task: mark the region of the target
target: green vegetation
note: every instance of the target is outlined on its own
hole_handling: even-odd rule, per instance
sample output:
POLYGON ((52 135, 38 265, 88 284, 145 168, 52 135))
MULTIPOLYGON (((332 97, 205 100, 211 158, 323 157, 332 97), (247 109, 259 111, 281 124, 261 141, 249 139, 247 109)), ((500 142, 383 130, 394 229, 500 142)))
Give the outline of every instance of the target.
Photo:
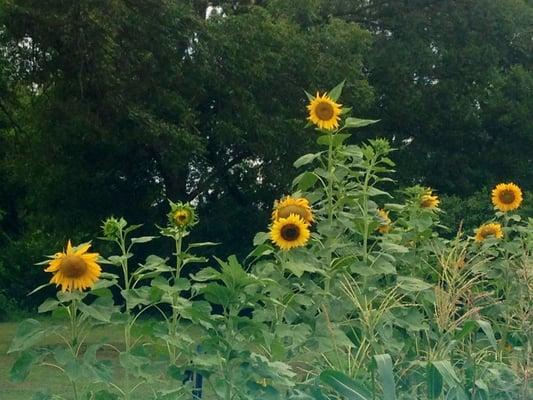
POLYGON ((15 334, 11 324, 2 325, 14 341, 0 349, 0 371, 22 386, 6 383, 11 395, 39 400, 188 399, 193 393, 190 377, 204 377, 204 396, 222 400, 448 399, 453 400, 528 399, 532 396, 533 208, 533 81, 531 27, 533 4, 530 0, 383 1, 379 0, 122 0, 0 0, 0 321, 24 320, 15 334))
MULTIPOLYGON (((295 192, 275 202, 269 231, 255 234, 254 249, 242 262, 235 256, 211 259, 197 254, 199 250, 218 245, 212 242, 190 242, 190 235, 202 222, 191 203, 170 201, 166 225, 157 227, 158 235, 139 235, 141 225, 130 224, 123 218, 110 217, 103 222, 101 239, 109 244, 105 257, 90 251, 91 243, 68 246, 40 263, 60 291, 39 306, 39 313, 52 313, 51 324, 28 318, 20 323, 7 352, 19 354, 10 371, 11 380, 23 382, 35 367, 48 367, 62 372, 64 384, 72 389, 67 395, 53 397, 40 389, 36 399, 133 399, 142 393, 143 398, 164 399, 195 398, 199 378, 207 398, 223 400, 269 399, 273 400, 412 399, 440 400, 529 399, 533 391, 533 382, 530 377, 533 335, 530 305, 533 301, 533 218, 523 219, 517 213, 524 201, 522 189, 511 181, 495 185, 486 201, 492 203, 494 215, 473 231, 458 230, 452 240, 440 235, 444 228, 439 222, 441 198, 430 188, 417 185, 405 188, 397 198, 384 189, 393 182, 393 149, 387 139, 372 139, 355 146, 350 130, 374 125, 379 121, 354 117, 350 107, 339 105, 343 82, 325 94, 309 95, 308 118, 314 124, 319 151, 302 155, 293 164, 300 172, 293 181, 295 192), (166 250, 137 263, 132 262, 146 244, 158 241, 166 244, 166 250), (110 332, 122 332, 117 344, 102 336, 89 343, 88 337, 102 325, 110 332), (155 312, 157 317, 139 324, 140 318, 155 312), (51 346, 45 340, 53 337, 62 339, 51 346), (121 297, 116 302, 113 291, 121 297)), ((50 284, 38 286, 37 293, 50 284)))
MULTIPOLYGON (((289 191, 291 178, 287 172, 298 154, 316 150, 313 138, 302 127, 304 89, 323 90, 345 79, 349 82, 343 101, 353 105, 358 114, 382 120, 373 130, 363 129, 353 143, 375 135, 388 138, 397 150, 398 178, 401 187, 417 183, 435 188, 442 195, 465 198, 511 177, 528 192, 533 181, 529 150, 533 144, 530 22, 532 18, 532 4, 521 0, 498 0, 439 2, 426 0, 403 2, 336 0, 293 1, 286 0, 219 2, 226 16, 205 19, 206 1, 145 0, 136 2, 79 1, 61 4, 54 0, 0 0, 0 275, 5 295, 34 309, 43 297, 28 298, 25 294, 45 276, 30 266, 50 249, 62 246, 68 238, 78 242, 94 237, 101 220, 111 213, 132 220, 164 221, 166 198, 197 201, 204 223, 194 232, 195 240, 222 242, 221 254, 247 255, 254 232, 260 229, 274 199, 289 191)), ((462 218, 471 221, 468 215, 448 220, 455 229, 462 218)), ((483 206, 480 221, 491 215, 483 206)))

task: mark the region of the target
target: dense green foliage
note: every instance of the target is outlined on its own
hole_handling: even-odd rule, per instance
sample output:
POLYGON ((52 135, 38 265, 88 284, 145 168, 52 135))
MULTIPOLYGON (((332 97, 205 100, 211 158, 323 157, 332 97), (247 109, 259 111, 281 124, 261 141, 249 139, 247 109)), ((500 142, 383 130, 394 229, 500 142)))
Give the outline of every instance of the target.
POLYGON ((403 189, 395 197, 386 191, 394 175, 393 149, 388 140, 379 138, 352 145, 350 130, 375 125, 379 121, 355 118, 350 110, 335 103, 342 92, 342 84, 329 91, 329 97, 309 98, 313 123, 319 125, 339 112, 341 123, 333 122, 331 130, 315 128, 317 152, 304 154, 293 163, 298 173, 293 182, 295 193, 276 202, 269 231, 255 234, 253 250, 243 261, 234 256, 211 259, 197 255, 199 250, 217 244, 191 242, 189 234, 201 225, 192 204, 170 201, 166 224, 151 230, 152 236, 137 236, 141 226, 129 224, 124 218, 108 218, 103 224, 100 239, 111 245, 104 254, 88 253, 91 244, 71 245, 40 263, 62 289, 39 305, 38 312, 50 316, 44 322, 29 318, 21 322, 7 353, 18 355, 10 370, 11 382, 30 380, 34 369, 48 369, 50 376, 60 374, 71 393, 59 396, 44 384, 34 399, 113 400, 156 399, 257 400, 375 400, 438 400, 530 399, 533 389, 531 374, 533 323, 530 306, 533 300, 533 218, 522 218, 517 212, 523 201, 518 185, 499 185, 492 217, 474 236, 459 230, 451 240, 441 235, 439 198, 420 184, 403 189), (111 343, 105 334, 90 343, 85 340, 102 324, 109 332, 122 330, 124 337, 111 343), (139 250, 153 242, 165 243, 163 250, 136 263, 139 250), (139 324, 148 311, 156 314, 139 324), (330 105, 332 113, 323 112, 330 105))
POLYGON ((396 154, 401 185, 423 182, 444 193, 464 197, 509 178, 531 191, 533 183, 530 148, 533 144, 530 22, 532 15, 531 3, 516 0, 383 2, 341 0, 220 2, 226 16, 205 20, 206 1, 141 0, 109 1, 0 0, 0 276, 5 294, 26 301, 25 293, 44 276, 30 266, 41 254, 62 246, 67 238, 84 239, 94 237, 103 218, 110 214, 121 215, 132 221, 163 221, 167 198, 198 201, 203 222, 194 234, 197 240, 224 241, 219 254, 246 254, 255 231, 263 228, 273 199, 287 191, 292 177, 286 172, 298 154, 315 147, 313 136, 303 130, 305 92, 327 88, 344 79, 348 80, 343 101, 355 105, 358 114, 381 119, 375 130, 358 136, 380 135, 389 138, 399 150, 396 154))

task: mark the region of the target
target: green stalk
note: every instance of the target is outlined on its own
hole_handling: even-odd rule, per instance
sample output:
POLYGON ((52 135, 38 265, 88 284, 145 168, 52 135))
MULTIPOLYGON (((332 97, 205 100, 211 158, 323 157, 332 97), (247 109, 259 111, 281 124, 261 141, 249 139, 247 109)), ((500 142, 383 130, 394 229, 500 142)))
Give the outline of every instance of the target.
MULTIPOLYGON (((78 359, 77 358, 78 335, 77 306, 77 300, 72 300, 70 304, 68 309, 70 322, 71 332, 71 348, 74 358, 78 359)), ((75 400, 79 399, 77 387, 75 380, 71 380, 75 400)))
POLYGON ((229 361, 231 354, 231 349, 229 345, 232 342, 233 332, 233 324, 232 319, 234 313, 230 307, 226 324, 226 342, 228 345, 228 348, 226 354, 226 366, 224 374, 226 381, 225 400, 231 400, 232 394, 232 378, 231 369, 229 365, 229 361))
POLYGON ((330 228, 331 229, 333 222, 333 137, 334 137, 333 133, 329 133, 330 138, 328 152, 328 190, 327 194, 328 200, 328 220, 330 228))
POLYGON ((363 259, 366 263, 368 259, 368 240, 369 234, 368 230, 369 226, 368 215, 368 185, 369 187, 371 173, 375 164, 375 159, 372 159, 369 167, 366 172, 363 187, 363 216, 364 220, 363 241, 363 259))
MULTIPOLYGON (((183 234, 180 232, 177 237, 175 237, 176 264, 176 268, 174 276, 174 285, 180 277, 182 265, 181 256, 182 248, 182 244, 183 234)), ((178 313, 177 310, 178 294, 174 293, 172 299, 172 311, 171 330, 170 334, 175 337, 177 330, 178 313)), ((177 358, 175 347, 172 347, 172 354, 170 354, 172 364, 176 363, 176 356, 177 358)))
MULTIPOLYGON (((333 173, 333 139, 334 135, 332 132, 328 132, 329 137, 328 158, 327 171, 328 169, 328 178, 327 201, 327 214, 329 227, 331 235, 333 224, 333 182, 334 178, 333 173)), ((333 279, 333 276, 327 276, 325 280, 324 291, 329 293, 331 280, 333 279)), ((328 273, 331 266, 332 256, 332 251, 328 249, 327 263, 328 273)), ((333 271, 330 272, 333 275, 333 271)))
MULTIPOLYGON (((121 229, 120 236, 117 242, 120 248, 122 255, 121 265, 122 267, 124 279, 124 289, 128 294, 130 287, 130 279, 128 269, 127 255, 126 244, 126 238, 121 229)), ((125 351, 128 355, 131 350, 131 325, 132 321, 128 299, 129 298, 125 297, 125 310, 128 318, 124 330, 125 351)), ((131 397, 131 393, 130 376, 128 371, 126 368, 124 378, 125 382, 124 395, 125 400, 129 400, 131 397)))

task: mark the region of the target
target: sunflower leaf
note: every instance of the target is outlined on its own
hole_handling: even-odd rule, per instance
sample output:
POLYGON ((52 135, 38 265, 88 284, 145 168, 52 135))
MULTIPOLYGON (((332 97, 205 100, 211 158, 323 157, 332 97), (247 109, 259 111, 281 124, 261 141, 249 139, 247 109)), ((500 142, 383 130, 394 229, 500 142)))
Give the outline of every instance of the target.
POLYGON ((332 135, 328 134, 327 134, 319 136, 317 140, 317 144, 329 146, 330 142, 332 143, 333 147, 337 147, 342 144, 347 139, 353 135, 349 134, 338 134, 340 133, 332 135))
POLYGON ((42 313, 55 310, 60 304, 60 302, 54 299, 48 298, 50 299, 45 300, 38 308, 38 313, 42 313))
POLYGON ((48 351, 41 351, 29 350, 21 353, 13 365, 10 371, 10 381, 18 383, 23 382, 26 378, 30 372, 32 366, 40 362, 48 355, 48 351))
POLYGON ((50 285, 50 283, 46 283, 46 284, 41 285, 36 288, 30 292, 29 291, 28 296, 32 295, 33 294, 50 285))
POLYGON ((293 181, 293 185, 297 186, 299 190, 305 191, 314 186, 318 179, 317 175, 311 172, 308 171, 296 177, 293 181))
POLYGON ((131 238, 131 243, 133 244, 144 243, 149 242, 154 239, 158 237, 156 236, 141 236, 143 237, 139 237, 131 238))
POLYGON ((346 81, 347 80, 343 80, 342 82, 329 91, 328 95, 332 100, 337 101, 341 95, 342 93, 343 88, 346 81))
POLYGON ((7 353, 11 353, 25 350, 37 343, 44 337, 46 333, 45 329, 40 322, 34 319, 27 319, 22 321, 17 328, 16 332, 9 349, 7 353))
POLYGON ((347 118, 346 118, 344 127, 347 128, 357 128, 367 126, 378 122, 381 120, 371 120, 349 117, 347 118))
POLYGON ((308 164, 312 162, 319 157, 320 157, 321 153, 321 152, 317 153, 312 153, 306 154, 297 159, 293 164, 295 168, 298 168, 304 165, 308 164))

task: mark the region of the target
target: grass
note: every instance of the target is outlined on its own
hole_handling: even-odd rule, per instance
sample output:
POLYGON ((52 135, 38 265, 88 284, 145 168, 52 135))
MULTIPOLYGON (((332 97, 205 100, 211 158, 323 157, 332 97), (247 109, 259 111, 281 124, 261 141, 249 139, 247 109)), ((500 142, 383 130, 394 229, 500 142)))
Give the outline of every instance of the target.
MULTIPOLYGON (((45 391, 62 396, 62 398, 70 400, 73 399, 72 390, 68 381, 60 371, 53 368, 42 366, 34 367, 25 381, 21 383, 14 383, 9 380, 9 372, 18 354, 6 354, 17 328, 18 322, 8 322, 6 323, 0 323, 0 399, 5 400, 30 400, 35 393, 39 391, 45 391)), ((87 340, 88 345, 106 338, 106 342, 112 343, 118 347, 123 347, 120 345, 122 332, 121 327, 111 328, 108 326, 104 328, 96 328, 92 333, 87 340)), ((138 400, 152 398, 150 388, 145 387, 139 389, 133 399, 138 400)), ((106 354, 99 354, 107 359, 111 359, 114 364, 118 362, 116 352, 106 352, 106 354)), ((114 381, 120 385, 123 379, 122 373, 115 374, 114 381)), ((54 338, 47 340, 46 345, 53 345, 60 342, 54 338)))

